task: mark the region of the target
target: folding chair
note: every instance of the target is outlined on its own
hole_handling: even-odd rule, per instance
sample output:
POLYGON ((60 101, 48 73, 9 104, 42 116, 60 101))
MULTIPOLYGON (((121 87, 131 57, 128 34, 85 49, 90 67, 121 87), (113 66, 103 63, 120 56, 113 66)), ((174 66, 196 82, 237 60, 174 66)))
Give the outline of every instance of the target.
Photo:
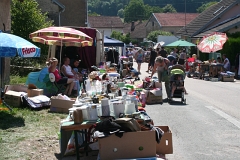
POLYGON ((56 86, 57 90, 56 94, 55 92, 56 95, 60 93, 63 93, 65 91, 66 87, 67 86, 64 86, 68 84, 58 84, 55 80, 55 75, 53 73, 49 73, 49 78, 52 83, 56 86))
POLYGON ((51 95, 58 95, 56 94, 61 93, 65 90, 65 86, 61 84, 57 84, 55 81, 55 77, 53 73, 49 73, 48 68, 49 67, 44 67, 46 68, 43 68, 40 72, 38 80, 41 82, 44 82, 46 84, 46 88, 51 95))

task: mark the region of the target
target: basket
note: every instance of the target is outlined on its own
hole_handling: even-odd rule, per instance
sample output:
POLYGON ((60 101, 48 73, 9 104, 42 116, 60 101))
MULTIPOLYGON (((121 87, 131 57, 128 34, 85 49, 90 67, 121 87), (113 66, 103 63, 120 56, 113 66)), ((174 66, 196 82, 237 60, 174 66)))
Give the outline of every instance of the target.
POLYGON ((218 78, 211 78, 211 82, 218 82, 218 78))

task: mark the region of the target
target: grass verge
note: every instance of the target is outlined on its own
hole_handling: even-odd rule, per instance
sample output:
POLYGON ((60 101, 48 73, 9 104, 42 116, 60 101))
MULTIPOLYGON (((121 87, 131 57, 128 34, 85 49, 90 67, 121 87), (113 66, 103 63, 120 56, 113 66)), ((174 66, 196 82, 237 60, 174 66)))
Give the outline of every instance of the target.
MULTIPOLYGON (((55 155, 59 153, 59 145, 59 139, 58 135, 59 129, 59 125, 61 120, 66 118, 66 114, 49 113, 47 109, 39 111, 33 111, 25 108, 23 109, 17 108, 13 108, 13 112, 6 110, 0 110, 0 151, 1 149, 0 156, 0 160, 5 159, 3 160, 10 159, 22 159, 56 159, 55 155)), ((2 105, 0 105, 0 108, 6 108, 2 105)))

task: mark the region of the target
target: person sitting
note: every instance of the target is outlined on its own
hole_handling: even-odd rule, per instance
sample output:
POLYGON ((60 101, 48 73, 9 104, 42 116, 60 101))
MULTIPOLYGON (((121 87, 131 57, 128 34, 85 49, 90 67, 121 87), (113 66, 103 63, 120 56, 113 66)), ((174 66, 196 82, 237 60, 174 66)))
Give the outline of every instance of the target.
POLYGON ((222 61, 220 57, 217 57, 217 59, 216 63, 218 64, 222 64, 222 61))
POLYGON ((67 57, 64 58, 64 63, 61 68, 61 71, 63 75, 69 78, 74 78, 75 74, 74 76, 74 72, 69 64, 70 64, 70 59, 67 57))
MULTIPOLYGON (((78 81, 82 81, 82 77, 80 73, 79 73, 77 68, 79 64, 79 61, 74 61, 75 65, 76 65, 75 69, 77 69, 75 72, 69 64, 70 64, 70 60, 67 56, 65 59, 64 57, 64 63, 62 67, 61 66, 61 71, 63 74, 65 76, 69 78, 73 78, 75 83, 74 86, 73 90, 77 91, 77 93, 79 93, 80 87, 80 82, 78 81)), ((75 95, 76 97, 76 94, 75 95)))
POLYGON ((55 82, 58 84, 68 84, 68 85, 64 93, 66 95, 70 96, 72 92, 72 90, 74 86, 74 79, 65 77, 61 77, 57 68, 58 62, 59 61, 55 58, 51 58, 49 61, 49 69, 48 67, 49 73, 53 73, 55 77, 55 82))
POLYGON ((172 84, 171 98, 172 98, 175 90, 178 89, 183 89, 184 93, 187 94, 188 94, 183 84, 183 81, 181 75, 177 75, 176 78, 176 79, 172 84))
POLYGON ((225 66, 223 66, 225 70, 226 71, 230 71, 230 62, 228 58, 227 59, 226 54, 223 54, 223 61, 224 59, 223 64, 225 66))
POLYGON ((80 84, 83 83, 83 76, 79 71, 78 66, 79 68, 79 64, 81 60, 74 60, 73 64, 72 69, 74 73, 76 79, 77 78, 78 79, 80 84))

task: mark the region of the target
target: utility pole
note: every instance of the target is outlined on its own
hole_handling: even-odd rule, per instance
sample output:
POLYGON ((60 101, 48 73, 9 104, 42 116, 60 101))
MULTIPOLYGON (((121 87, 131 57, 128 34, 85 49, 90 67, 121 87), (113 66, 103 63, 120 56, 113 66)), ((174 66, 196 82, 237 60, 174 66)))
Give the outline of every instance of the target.
POLYGON ((185 32, 187 32, 186 25, 186 0, 185 1, 185 32))

